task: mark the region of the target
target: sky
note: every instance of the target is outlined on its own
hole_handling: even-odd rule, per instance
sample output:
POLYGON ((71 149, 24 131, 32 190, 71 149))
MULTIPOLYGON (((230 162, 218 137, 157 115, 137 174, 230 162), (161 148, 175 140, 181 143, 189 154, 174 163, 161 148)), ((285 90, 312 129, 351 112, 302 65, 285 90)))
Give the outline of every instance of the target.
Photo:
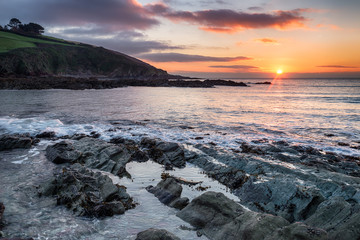
POLYGON ((36 0, 0 0, 0 24, 5 25, 14 17, 25 23, 34 22, 44 26, 46 35, 92 44, 122 52, 140 59, 170 73, 195 77, 224 78, 273 77, 280 68, 284 77, 360 77, 360 0, 245 0, 239 1, 231 0, 200 0, 196 1, 184 0, 36 0))

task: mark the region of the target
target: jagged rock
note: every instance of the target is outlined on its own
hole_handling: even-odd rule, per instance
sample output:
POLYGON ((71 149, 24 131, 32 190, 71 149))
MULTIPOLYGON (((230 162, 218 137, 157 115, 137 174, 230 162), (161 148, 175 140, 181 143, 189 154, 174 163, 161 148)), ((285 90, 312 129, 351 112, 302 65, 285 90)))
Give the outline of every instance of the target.
POLYGON ((145 137, 141 141, 141 146, 147 149, 147 151, 150 157, 155 161, 163 165, 171 167, 172 166, 178 167, 180 168, 185 167, 186 163, 185 159, 184 150, 179 144, 170 142, 165 142, 159 139, 153 139, 145 137))
POLYGON ((327 240, 328 236, 327 232, 322 229, 316 228, 311 227, 303 223, 299 222, 295 222, 295 223, 289 225, 278 229, 272 234, 264 239, 267 240, 318 240, 327 240))
POLYGON ((36 135, 36 138, 52 138, 56 137, 56 133, 52 131, 46 131, 44 132, 43 132, 39 134, 36 135))
POLYGON ((123 137, 115 137, 117 138, 112 138, 110 141, 110 143, 119 144, 123 144, 131 154, 131 161, 141 162, 145 162, 149 160, 149 156, 147 154, 140 150, 138 146, 134 140, 122 138, 123 137))
POLYGON ((56 164, 71 163, 75 163, 80 158, 82 154, 80 151, 76 150, 72 143, 68 141, 62 141, 60 142, 55 144, 47 147, 46 150, 46 155, 47 159, 56 164))
POLYGON ((0 230, 1 230, 4 224, 3 219, 3 215, 5 208, 4 204, 0 202, 0 230))
POLYGON ((189 203, 189 199, 187 198, 181 198, 182 188, 182 186, 173 178, 169 177, 161 181, 154 187, 150 185, 150 186, 146 187, 147 191, 154 194, 159 200, 161 202, 166 205, 179 209, 183 208, 189 203))
POLYGON ((49 160, 57 164, 64 163, 74 163, 76 162, 81 163, 88 167, 98 169, 112 173, 115 175, 121 176, 128 175, 125 168, 126 164, 131 160, 131 155, 124 145, 117 145, 106 142, 102 140, 88 137, 83 137, 75 141, 63 141, 47 147, 46 151, 46 155, 49 160))
POLYGON ((30 148, 32 144, 36 143, 35 142, 29 135, 21 134, 14 134, 12 135, 4 135, 0 136, 0 151, 4 150, 8 150, 18 148, 30 148))
POLYGON ((136 240, 181 240, 173 234, 169 232, 164 229, 158 229, 150 228, 150 229, 143 231, 137 234, 137 236, 136 240))
POLYGON ((64 205, 75 213, 80 216, 100 217, 107 216, 111 216, 115 214, 123 214, 126 210, 134 207, 131 197, 126 192, 125 187, 114 185, 112 181, 108 176, 104 175, 99 172, 95 173, 78 164, 75 164, 70 167, 62 169, 62 171, 55 174, 54 179, 49 183, 44 184, 38 194, 47 196, 56 195, 57 197, 57 203, 60 205, 64 205))
POLYGON ((306 219, 314 213, 318 205, 325 199, 319 191, 313 188, 308 188, 299 186, 289 180, 279 180, 275 179, 264 182, 256 182, 250 178, 236 193, 242 201, 240 202, 248 203, 249 207, 254 210, 270 213, 284 218, 291 222, 298 221, 306 219))
POLYGON ((280 217, 274 216, 267 214, 261 214, 247 210, 240 205, 224 196, 222 193, 211 192, 207 192, 192 200, 190 204, 179 212, 178 211, 177 216, 197 228, 210 239, 216 240, 225 239, 229 240, 236 239, 263 239, 273 233, 277 229, 289 225, 289 222, 280 217))
POLYGON ((317 211, 309 218, 305 222, 309 225, 317 227, 322 228, 328 231, 330 239, 360 239, 360 208, 359 204, 351 204, 345 200, 341 197, 333 197, 319 205, 317 211))

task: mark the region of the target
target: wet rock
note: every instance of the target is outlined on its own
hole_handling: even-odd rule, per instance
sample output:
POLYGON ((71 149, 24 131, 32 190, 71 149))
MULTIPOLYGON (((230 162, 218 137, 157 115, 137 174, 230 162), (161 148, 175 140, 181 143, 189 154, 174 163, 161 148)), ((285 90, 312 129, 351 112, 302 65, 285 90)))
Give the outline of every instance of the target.
POLYGON ((80 151, 76 150, 72 143, 68 141, 62 141, 60 142, 55 144, 47 147, 46 150, 46 155, 47 159, 56 164, 71 163, 75 163, 80 158, 82 154, 80 151))
POLYGON ((147 191, 154 194, 159 200, 161 202, 166 205, 179 209, 183 208, 188 204, 189 200, 188 198, 181 198, 182 188, 182 186, 173 178, 169 177, 159 182, 156 187, 149 185, 151 186, 146 187, 147 191))
POLYGON ((299 222, 296 222, 292 224, 278 229, 270 236, 266 237, 265 240, 305 240, 303 239, 310 240, 327 240, 328 236, 327 232, 322 229, 311 227, 303 223, 299 222))
POLYGON ((309 218, 305 222, 309 225, 317 227, 322 228, 328 231, 330 239, 360 239, 360 208, 359 204, 351 204, 345 200, 341 197, 333 197, 319 205, 317 211, 309 218))
POLYGON ((248 144, 249 143, 242 142, 241 144, 241 148, 243 153, 252 153, 261 155, 265 153, 264 152, 260 147, 248 144))
POLYGON ((98 217, 111 216, 115 214, 123 214, 125 210, 133 208, 134 206, 132 199, 126 192, 125 187, 114 185, 112 181, 108 176, 104 175, 99 172, 95 173, 78 164, 75 164, 70 167, 62 169, 62 171, 55 174, 54 178, 52 181, 41 186, 40 195, 49 196, 55 195, 57 198, 57 203, 60 205, 64 205, 76 214, 80 216, 98 217))
POLYGON ((1 238, 1 240, 35 240, 32 238, 1 238))
POLYGON ((266 214, 261 214, 247 210, 235 202, 225 197, 222 193, 211 192, 207 192, 192 200, 189 205, 176 214, 177 216, 197 228, 210 239, 226 239, 230 240, 234 239, 263 239, 273 233, 277 229, 289 225, 288 221, 282 218, 266 214))
POLYGON ((45 138, 49 139, 50 138, 54 138, 56 137, 56 133, 52 131, 44 131, 46 132, 41 132, 41 133, 36 135, 36 138, 45 138))
POLYGON ((207 174, 211 177, 217 180, 231 189, 235 189, 241 187, 248 179, 249 178, 244 171, 236 169, 232 167, 222 167, 215 170, 209 171, 207 174))
POLYGON ((174 166, 180 168, 181 168, 185 167, 186 163, 185 159, 184 150, 183 149, 179 144, 171 142, 165 142, 159 139, 153 139, 145 137, 141 141, 141 146, 147 149, 147 151, 150 157, 155 161, 163 165, 168 166, 174 166))
POLYGON ((47 159, 57 164, 66 163, 75 163, 77 162, 83 164, 88 167, 102 170, 113 173, 114 175, 121 176, 128 175, 125 168, 126 164, 131 160, 131 155, 124 145, 117 145, 105 142, 105 141, 88 137, 84 137, 74 141, 63 141, 47 147, 46 152, 47 159))
POLYGON ((181 240, 173 234, 164 229, 158 229, 150 228, 150 229, 143 231, 137 234, 137 236, 136 240, 181 240))
POLYGON ((22 134, 15 134, 11 135, 4 135, 0 136, 0 151, 13 149, 18 148, 30 148, 33 143, 34 145, 35 141, 28 135, 22 134))
POLYGON ((126 139, 121 137, 111 138, 110 143, 124 145, 130 153, 131 155, 131 161, 141 162, 145 162, 149 160, 149 156, 139 148, 135 141, 130 139, 126 139))
POLYGON ((257 182, 252 178, 244 184, 241 189, 236 190, 236 194, 242 200, 240 201, 247 204, 252 210, 270 213, 284 218, 291 222, 298 221, 306 219, 313 214, 320 203, 325 199, 318 189, 304 187, 296 185, 295 183, 289 180, 276 180, 276 179, 264 182, 257 182))
POLYGON ((2 230, 2 228, 4 225, 3 219, 3 215, 5 208, 4 204, 0 202, 0 230, 2 230))

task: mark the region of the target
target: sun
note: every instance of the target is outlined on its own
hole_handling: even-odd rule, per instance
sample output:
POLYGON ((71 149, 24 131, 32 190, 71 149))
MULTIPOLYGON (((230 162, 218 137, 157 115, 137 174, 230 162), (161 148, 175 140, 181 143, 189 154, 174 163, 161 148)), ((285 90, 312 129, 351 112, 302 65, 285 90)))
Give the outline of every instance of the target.
POLYGON ((279 69, 275 72, 279 75, 283 73, 283 70, 281 69, 279 69))

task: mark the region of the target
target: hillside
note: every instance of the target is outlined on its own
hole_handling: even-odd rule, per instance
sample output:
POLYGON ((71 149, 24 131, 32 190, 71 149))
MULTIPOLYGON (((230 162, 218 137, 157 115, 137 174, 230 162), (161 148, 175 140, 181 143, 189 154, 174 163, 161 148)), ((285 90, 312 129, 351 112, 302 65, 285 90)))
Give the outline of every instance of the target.
POLYGON ((130 56, 103 48, 85 44, 71 42, 49 37, 41 36, 30 37, 10 32, 0 31, 0 76, 39 76, 43 75, 62 76, 69 75, 80 76, 104 76, 122 78, 134 78, 138 79, 159 78, 167 78, 168 74, 164 71, 130 56))

